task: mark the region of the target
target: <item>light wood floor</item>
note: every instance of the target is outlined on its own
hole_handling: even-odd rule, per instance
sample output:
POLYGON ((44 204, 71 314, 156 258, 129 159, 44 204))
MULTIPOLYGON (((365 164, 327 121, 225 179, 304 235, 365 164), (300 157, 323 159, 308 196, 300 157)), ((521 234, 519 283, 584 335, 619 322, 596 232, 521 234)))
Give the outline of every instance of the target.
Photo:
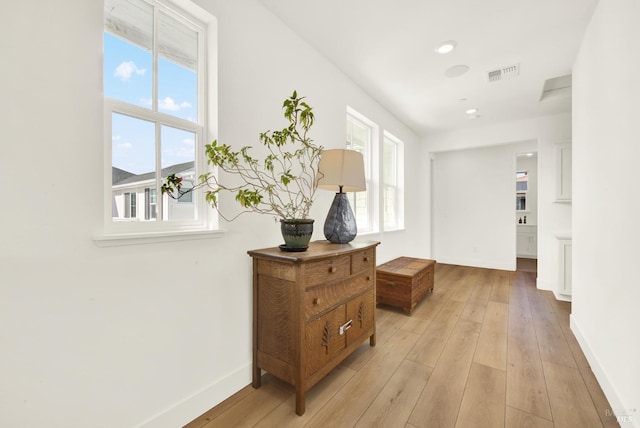
POLYGON ((555 427, 560 428, 609 427, 618 426, 606 399, 569 327, 570 303, 557 301, 550 292, 536 290, 535 273, 522 271, 513 272, 437 264, 434 293, 418 304, 411 317, 390 307, 377 307, 377 345, 371 348, 367 341, 330 374, 307 393, 306 412, 303 416, 296 416, 294 389, 267 373, 263 377, 262 387, 256 390, 248 386, 189 424, 187 428, 238 427, 402 427, 406 428, 423 427, 555 427))

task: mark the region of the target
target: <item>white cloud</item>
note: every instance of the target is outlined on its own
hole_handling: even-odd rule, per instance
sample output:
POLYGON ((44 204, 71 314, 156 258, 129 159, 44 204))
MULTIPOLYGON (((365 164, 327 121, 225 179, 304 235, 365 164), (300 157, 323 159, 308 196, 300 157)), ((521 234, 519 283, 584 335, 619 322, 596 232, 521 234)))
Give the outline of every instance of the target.
POLYGON ((114 76, 119 78, 123 81, 130 81, 132 74, 140 75, 144 75, 146 71, 145 69, 139 69, 133 61, 125 61, 118 66, 114 72, 114 76))
POLYGON ((167 96, 163 99, 159 99, 159 109, 162 110, 173 111, 177 111, 182 109, 191 107, 191 104, 185 101, 181 103, 176 103, 173 98, 167 96))
POLYGON ((163 152, 162 161, 163 166, 170 165, 196 159, 195 158, 195 140, 192 138, 185 138, 180 141, 180 144, 167 148, 163 148, 163 152))
POLYGON ((132 148, 133 147, 131 143, 129 142, 124 142, 116 145, 116 148, 119 149, 124 150, 128 150, 132 148))
POLYGON ((180 148, 176 151, 175 156, 181 159, 193 160, 194 156, 195 153, 193 148, 183 147, 181 148, 180 148))

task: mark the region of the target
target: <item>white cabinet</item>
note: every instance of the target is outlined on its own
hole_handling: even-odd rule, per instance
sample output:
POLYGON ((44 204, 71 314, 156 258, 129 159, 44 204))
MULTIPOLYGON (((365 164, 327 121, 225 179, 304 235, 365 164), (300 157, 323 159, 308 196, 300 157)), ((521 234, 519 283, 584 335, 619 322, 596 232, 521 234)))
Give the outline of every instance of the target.
POLYGON ((571 296, 572 292, 572 239, 559 238, 559 260, 560 264, 559 273, 559 294, 567 296, 571 296))
POLYGON ((537 258, 537 226, 533 225, 517 225, 517 257, 532 258, 537 258))
POLYGON ((556 202, 571 202, 572 196, 572 153, 571 142, 566 142, 555 145, 555 181, 556 193, 555 198, 556 202))

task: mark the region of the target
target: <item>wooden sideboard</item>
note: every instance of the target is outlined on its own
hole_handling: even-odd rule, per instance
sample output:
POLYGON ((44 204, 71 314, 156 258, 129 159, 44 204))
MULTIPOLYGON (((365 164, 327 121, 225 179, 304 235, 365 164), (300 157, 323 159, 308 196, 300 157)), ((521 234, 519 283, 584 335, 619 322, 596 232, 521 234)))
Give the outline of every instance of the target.
POLYGON ((327 241, 311 242, 307 251, 297 253, 283 252, 277 247, 247 252, 253 259, 253 388, 261 387, 261 371, 265 370, 296 388, 296 413, 301 416, 305 410, 305 393, 326 375, 368 338, 371 346, 375 346, 375 287, 376 247, 379 242, 353 242, 349 244, 334 244, 327 241))

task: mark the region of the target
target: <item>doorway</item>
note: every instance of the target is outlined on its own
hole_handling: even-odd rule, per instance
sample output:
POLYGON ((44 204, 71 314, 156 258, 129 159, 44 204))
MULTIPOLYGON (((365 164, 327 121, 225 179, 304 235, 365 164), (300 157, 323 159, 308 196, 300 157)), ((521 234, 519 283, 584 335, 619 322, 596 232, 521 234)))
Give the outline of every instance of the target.
POLYGON ((538 158, 536 152, 516 153, 515 194, 515 205, 516 243, 516 270, 537 271, 537 249, 538 187, 538 158))

